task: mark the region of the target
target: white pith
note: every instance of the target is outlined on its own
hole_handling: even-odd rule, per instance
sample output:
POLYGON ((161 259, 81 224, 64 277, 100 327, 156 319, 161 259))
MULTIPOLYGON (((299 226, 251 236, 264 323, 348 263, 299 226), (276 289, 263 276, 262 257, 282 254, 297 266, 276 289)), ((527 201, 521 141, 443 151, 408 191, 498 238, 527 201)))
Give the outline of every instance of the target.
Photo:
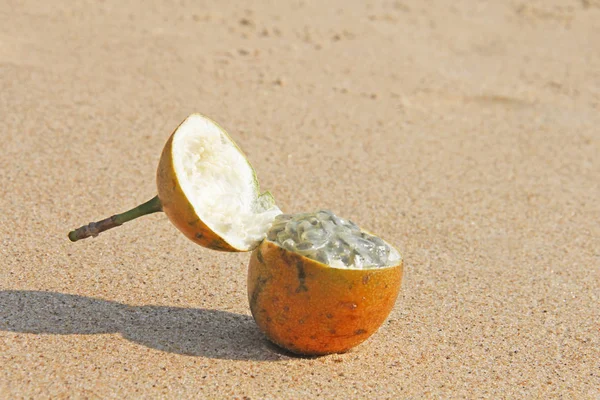
POLYGON ((259 187, 253 169, 242 153, 221 128, 209 119, 198 114, 194 114, 187 118, 178 129, 173 138, 172 153, 175 172, 183 192, 192 205, 199 218, 213 231, 233 247, 239 250, 250 250, 257 246, 264 238, 275 217, 281 213, 280 209, 272 202, 269 194, 260 198, 259 187))

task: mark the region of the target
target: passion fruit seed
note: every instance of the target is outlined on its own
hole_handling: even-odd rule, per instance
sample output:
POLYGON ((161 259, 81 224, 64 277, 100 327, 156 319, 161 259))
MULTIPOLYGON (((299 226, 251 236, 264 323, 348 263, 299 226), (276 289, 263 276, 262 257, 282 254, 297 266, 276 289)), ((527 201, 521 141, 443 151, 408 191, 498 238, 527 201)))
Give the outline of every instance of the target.
POLYGON ((327 210, 321 210, 313 213, 283 214, 277 216, 267 234, 267 239, 286 249, 335 268, 366 269, 387 267, 396 265, 400 258, 399 253, 381 239, 363 231, 351 221, 339 217, 327 210))

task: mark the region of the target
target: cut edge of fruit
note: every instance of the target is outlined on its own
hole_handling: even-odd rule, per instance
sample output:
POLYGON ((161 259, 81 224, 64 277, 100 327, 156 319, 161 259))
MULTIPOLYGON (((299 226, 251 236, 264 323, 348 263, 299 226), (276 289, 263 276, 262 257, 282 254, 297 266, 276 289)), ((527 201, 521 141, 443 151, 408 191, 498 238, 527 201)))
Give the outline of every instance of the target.
POLYGON ((347 266, 339 260, 334 260, 340 263, 328 264, 299 253, 288 250, 279 243, 275 241, 265 238, 265 241, 270 243, 285 251, 296 255, 326 268, 341 270, 358 271, 363 271, 382 270, 390 268, 396 268, 404 264, 404 260, 402 254, 393 246, 386 241, 382 239, 390 248, 398 258, 389 259, 385 265, 378 265, 360 268, 347 266))
POLYGON ((173 138, 172 153, 174 171, 183 192, 200 220, 231 246, 241 251, 248 251, 257 247, 264 238, 275 217, 281 213, 269 191, 261 194, 256 173, 240 148, 218 124, 201 114, 191 114, 178 128, 173 138))
MULTIPOLYGON (((400 252, 396 248, 386 241, 380 238, 383 241, 389 246, 390 250, 390 256, 388 256, 387 264, 381 265, 371 265, 359 268, 358 267, 348 266, 340 260, 335 259, 329 264, 323 264, 321 261, 321 264, 326 265, 330 268, 338 269, 343 270, 355 270, 362 271, 375 270, 379 270, 389 268, 394 268, 398 266, 403 263, 403 258, 400 252)), ((313 259, 305 256, 304 257, 308 258, 312 260, 313 259)))
POLYGON ((277 217, 267 235, 268 240, 287 250, 298 254, 332 268, 340 269, 371 270, 395 266, 403 260, 399 251, 389 243, 378 236, 360 227, 352 221, 338 216, 329 210, 319 210, 314 212, 305 212, 293 214, 283 214, 277 217))

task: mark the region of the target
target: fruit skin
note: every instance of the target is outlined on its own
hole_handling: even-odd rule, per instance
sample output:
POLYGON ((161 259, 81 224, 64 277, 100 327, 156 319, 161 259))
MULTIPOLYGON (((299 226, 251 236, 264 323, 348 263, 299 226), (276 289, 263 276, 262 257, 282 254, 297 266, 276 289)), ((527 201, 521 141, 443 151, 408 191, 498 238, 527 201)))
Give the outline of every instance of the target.
POLYGON ((320 355, 344 352, 364 341, 374 333, 386 319, 394 305, 400 289, 403 270, 402 260, 396 267, 359 270, 333 268, 289 251, 270 241, 265 240, 253 252, 250 260, 248 278, 248 295, 252 314, 258 326, 272 342, 294 353, 305 355, 320 355))
POLYGON ((163 149, 157 171, 157 182, 158 196, 162 205, 162 208, 172 223, 187 237, 199 245, 216 250, 232 252, 242 251, 233 247, 221 237, 214 232, 205 224, 201 220, 196 213, 192 205, 186 197, 176 176, 173 161, 172 150, 173 140, 174 136, 177 132, 178 127, 169 138, 163 149))

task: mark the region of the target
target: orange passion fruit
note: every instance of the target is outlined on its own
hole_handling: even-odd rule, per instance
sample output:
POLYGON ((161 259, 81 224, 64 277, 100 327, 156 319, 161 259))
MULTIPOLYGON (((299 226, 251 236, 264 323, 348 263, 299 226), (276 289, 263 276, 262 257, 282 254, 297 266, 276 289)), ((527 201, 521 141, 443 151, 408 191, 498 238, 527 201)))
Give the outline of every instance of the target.
MULTIPOLYGON (((399 254, 383 261, 387 265, 366 265, 365 260, 361 261, 361 268, 356 268, 359 260, 344 260, 345 264, 334 267, 304 255, 306 246, 319 241, 315 240, 299 243, 300 250, 292 251, 283 247, 293 247, 289 239, 284 240, 283 246, 275 241, 275 235, 270 234, 252 253, 248 273, 248 295, 251 312, 258 326, 272 342, 294 353, 305 355, 319 355, 344 352, 366 340, 381 326, 394 306, 401 286, 403 263, 399 254)), ((332 245, 330 255, 342 254, 341 259, 348 258, 348 253, 332 245)), ((328 243, 335 243, 337 236, 351 243, 345 231, 328 239, 328 243)), ((319 230, 310 226, 304 233, 314 238, 319 230)), ((358 241, 361 235, 373 238, 371 234, 359 233, 354 240, 358 241)), ((329 257, 325 254, 319 257, 317 250, 310 256, 316 258, 329 257)), ((327 242, 321 239, 321 249, 326 248, 327 242)), ((329 264, 336 265, 334 260, 328 259, 329 264)), ((352 247, 360 249, 360 243, 352 247)), ((307 217, 299 219, 306 221, 307 217)))
POLYGON ((228 251, 252 251, 248 273, 248 295, 251 312, 258 326, 272 342, 296 354, 315 355, 344 352, 364 341, 379 328, 393 308, 401 286, 403 263, 399 253, 381 239, 362 230, 350 221, 338 217, 328 211, 290 215, 282 214, 269 191, 261 193, 255 172, 243 153, 227 133, 211 119, 199 114, 192 114, 177 127, 164 146, 156 174, 158 195, 133 209, 70 231, 69 240, 77 241, 100 233, 147 214, 164 211, 175 227, 195 243, 213 250, 228 251))

